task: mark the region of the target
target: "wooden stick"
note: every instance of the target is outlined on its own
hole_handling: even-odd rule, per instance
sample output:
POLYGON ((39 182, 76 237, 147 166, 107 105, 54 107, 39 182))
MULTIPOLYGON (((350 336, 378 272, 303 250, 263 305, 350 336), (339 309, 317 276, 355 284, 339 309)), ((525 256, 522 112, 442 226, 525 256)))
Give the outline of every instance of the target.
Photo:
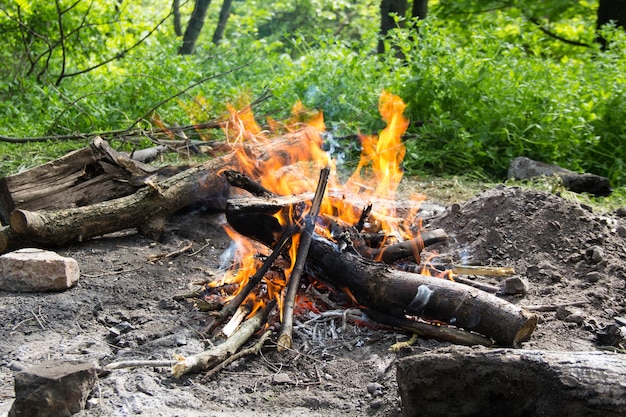
POLYGON ((174 360, 128 360, 124 361, 113 362, 108 364, 104 366, 104 369, 109 370, 119 369, 133 367, 169 367, 175 364, 177 362, 174 360))
POLYGON ((283 305, 283 313, 281 331, 278 340, 277 350, 281 352, 292 348, 293 313, 296 295, 300 285, 300 278, 303 271, 314 231, 315 223, 325 191, 330 171, 329 167, 325 167, 321 171, 316 191, 312 203, 311 210, 305 219, 305 223, 298 247, 296 259, 294 267, 290 277, 283 305))
POLYGON ((473 275, 490 276, 501 277, 505 277, 515 275, 515 269, 511 267, 500 267, 480 266, 458 265, 451 265, 451 268, 454 274, 473 275))
POLYGON ((425 231, 413 239, 383 247, 379 249, 373 248, 363 245, 355 246, 355 248, 363 257, 390 264, 402 259, 414 259, 418 264, 420 261, 420 255, 422 250, 427 246, 437 243, 446 241, 449 237, 443 229, 437 229, 430 231, 425 231))
POLYGON ((256 312, 254 316, 243 323, 231 337, 218 346, 188 357, 182 357, 178 359, 177 363, 172 366, 172 375, 177 378, 189 372, 197 372, 214 367, 225 360, 232 355, 254 335, 265 323, 269 314, 276 304, 275 300, 271 300, 265 307, 256 312))
POLYGON ((244 287, 220 312, 209 326, 207 329, 207 333, 213 331, 226 320, 225 319, 234 313, 249 294, 260 282, 276 259, 283 250, 286 244, 291 238, 298 228, 297 224, 293 224, 284 232, 280 240, 273 250, 269 257, 264 262, 260 269, 256 271, 254 275, 250 278, 244 287))
POLYGON ((589 301, 580 301, 576 302, 572 302, 559 304, 537 305, 529 305, 523 306, 526 310, 541 312, 548 312, 555 311, 562 307, 583 306, 589 303, 589 301))
POLYGON ((249 177, 241 173, 234 170, 227 170, 222 173, 230 185, 243 189, 258 197, 266 197, 270 198, 275 196, 275 194, 264 187, 260 184, 254 181, 249 177))

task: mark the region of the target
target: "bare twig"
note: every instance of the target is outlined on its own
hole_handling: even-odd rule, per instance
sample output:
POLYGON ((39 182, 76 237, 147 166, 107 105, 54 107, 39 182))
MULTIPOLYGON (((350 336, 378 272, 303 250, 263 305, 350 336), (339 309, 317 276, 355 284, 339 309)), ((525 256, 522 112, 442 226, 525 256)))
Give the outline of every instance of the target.
POLYGON ((175 364, 177 360, 129 360, 114 362, 108 364, 103 367, 107 370, 111 370, 134 367, 169 367, 175 364))
POLYGON ((271 300, 264 308, 257 311, 254 316, 243 323, 231 337, 221 344, 215 347, 191 356, 179 358, 177 362, 172 368, 172 376, 179 377, 190 372, 196 372, 215 367, 232 355, 256 333, 263 325, 266 321, 267 317, 276 305, 275 300, 271 300))
POLYGON ((305 219, 305 225, 300 238, 294 267, 290 277, 284 302, 281 332, 277 344, 277 351, 283 351, 292 347, 293 312, 295 305, 295 298, 300 285, 300 278, 304 268, 314 230, 316 219, 319 213, 320 207, 325 191, 330 171, 329 167, 325 167, 321 171, 316 191, 313 199, 311 209, 305 219))
POLYGON ((256 354, 258 354, 266 342, 272 334, 271 330, 267 330, 255 344, 249 348, 243 350, 232 355, 222 362, 211 369, 207 371, 203 378, 203 381, 207 381, 211 378, 217 373, 224 368, 235 361, 245 356, 256 354))
POLYGON ((183 247, 173 251, 172 252, 156 254, 149 255, 148 260, 150 262, 154 262, 161 259, 173 257, 179 255, 188 251, 193 248, 193 242, 189 242, 188 244, 183 247))
POLYGON ((589 301, 579 301, 577 302, 573 302, 557 304, 537 305, 527 305, 522 307, 528 310, 540 312, 548 312, 555 311, 562 307, 566 307, 583 306, 589 303, 589 301))

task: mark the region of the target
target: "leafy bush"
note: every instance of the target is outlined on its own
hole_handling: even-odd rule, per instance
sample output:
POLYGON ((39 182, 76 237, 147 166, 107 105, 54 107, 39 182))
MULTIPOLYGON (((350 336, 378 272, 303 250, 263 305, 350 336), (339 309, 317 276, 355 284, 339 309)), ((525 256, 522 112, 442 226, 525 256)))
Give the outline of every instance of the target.
MULTIPOLYGON (((412 122, 406 141, 408 150, 404 165, 408 173, 454 174, 471 173, 482 178, 503 179, 510 159, 521 155, 610 177, 614 185, 624 185, 626 94, 625 87, 626 43, 623 31, 607 31, 607 36, 614 45, 608 51, 567 45, 542 33, 517 9, 472 15, 470 19, 453 18, 443 13, 451 9, 435 8, 425 22, 420 22, 418 35, 407 30, 396 30, 388 42, 388 54, 376 56, 377 2, 335 2, 311 0, 296 3, 290 0, 266 3, 251 0, 235 2, 224 42, 217 46, 209 42, 220 2, 213 3, 195 56, 177 56, 178 41, 174 36, 169 22, 123 58, 54 86, 54 78, 38 81, 33 77, 0 77, 0 134, 11 136, 32 136, 123 129, 136 122, 147 128, 151 122, 150 110, 160 103, 156 111, 165 124, 185 124, 219 117, 228 102, 237 102, 242 96, 256 98, 269 88, 274 96, 256 108, 256 114, 284 118, 298 99, 307 107, 324 110, 327 127, 335 137, 375 132, 383 127, 377 109, 378 96, 383 88, 401 96, 408 104, 407 115, 412 122), (215 76, 173 100, 165 101, 197 81, 215 76), (296 10, 308 21, 294 30, 295 20, 287 17, 296 10), (352 18, 338 35, 332 31, 337 21, 352 18)), ((570 24, 558 23, 558 33, 591 42, 594 22, 586 16, 571 15, 573 8, 542 10, 535 11, 569 19, 570 24)), ((40 159, 18 162, 24 145, 0 143, 0 151, 11 160, 0 165, 0 176, 40 159)), ((348 159, 358 150, 359 142, 352 135, 340 142, 348 159)), ((0 48, 3 59, 15 53, 16 37, 0 41, 7 48, 0 48)), ((138 19, 158 15, 155 9, 137 10, 138 19)), ((56 156, 69 146, 50 145, 50 155, 56 156)), ((46 154, 44 145, 31 145, 33 153, 46 154)), ((89 59, 96 60, 105 50, 95 49, 89 59)), ((11 25, 6 19, 0 19, 0 31, 11 25)), ((119 32, 113 32, 113 39, 124 40, 119 32)), ((0 73, 7 74, 10 68, 0 65, 0 73)), ((144 33, 150 20, 141 20, 144 33)), ((183 11, 186 15, 191 11, 188 4, 183 11)), ((72 146, 84 146, 85 140, 72 146)))

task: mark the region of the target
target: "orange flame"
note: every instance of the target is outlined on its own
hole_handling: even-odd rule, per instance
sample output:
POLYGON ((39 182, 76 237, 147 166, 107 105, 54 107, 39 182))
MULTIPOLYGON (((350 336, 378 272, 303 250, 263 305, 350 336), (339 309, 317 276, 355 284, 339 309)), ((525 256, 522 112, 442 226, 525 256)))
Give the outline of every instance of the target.
MULTIPOLYGON (((383 90, 377 107, 387 125, 378 136, 361 136, 362 154, 357 169, 344 185, 332 176, 328 184, 329 194, 339 195, 343 197, 324 199, 320 212, 352 224, 356 224, 366 203, 374 198, 394 201, 397 187, 403 177, 402 162, 406 151, 401 139, 410 122, 402 115, 406 106, 398 96, 383 90)), ((320 169, 330 165, 332 174, 337 171, 328 153, 322 149, 322 136, 325 126, 322 114, 306 111, 299 101, 292 109, 292 116, 286 124, 282 125, 274 121, 269 121, 273 129, 285 130, 306 139, 307 146, 292 148, 288 154, 273 155, 263 160, 250 158, 244 146, 235 146, 236 158, 241 170, 269 190, 279 195, 301 194, 315 189, 320 169)), ((230 116, 224 127, 228 143, 239 145, 246 143, 266 143, 271 140, 270 135, 259 126, 248 106, 238 111, 229 106, 230 116)), ((257 263, 254 257, 258 250, 241 242, 246 240, 227 226, 227 231, 231 238, 238 241, 243 251, 248 251, 248 257, 242 257, 235 267, 237 272, 230 272, 223 278, 222 283, 238 283, 242 288, 254 272, 257 263)), ((401 238, 411 236, 410 228, 400 225, 401 221, 394 217, 395 213, 392 204, 377 204, 376 217, 382 229, 401 238)), ((281 294, 295 262, 298 239, 297 234, 291 244, 291 266, 285 269, 285 278, 265 277, 267 296, 278 299, 282 317, 281 294)), ((282 226, 291 221, 291 213, 285 219, 285 213, 280 213, 276 215, 282 226)))

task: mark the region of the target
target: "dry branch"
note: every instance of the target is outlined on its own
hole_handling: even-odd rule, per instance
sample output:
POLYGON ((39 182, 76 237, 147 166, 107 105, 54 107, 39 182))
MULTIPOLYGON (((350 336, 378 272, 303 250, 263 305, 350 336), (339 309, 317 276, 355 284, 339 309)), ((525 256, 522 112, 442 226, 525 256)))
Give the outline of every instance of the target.
POLYGON ((304 269, 314 231, 316 219, 318 215, 330 172, 330 168, 326 167, 321 170, 317 187, 312 201, 312 205, 310 211, 305 218, 305 225, 300 236, 298 247, 296 260, 290 277, 283 305, 283 313, 281 331, 278 340, 277 351, 283 351, 292 347, 293 312, 295 305, 296 294, 300 286, 300 281, 301 275, 304 269))
POLYGON ((228 339, 218 346, 191 356, 181 358, 172 368, 172 376, 179 377, 187 373, 196 372, 214 367, 226 360, 238 351, 240 347, 246 343, 256 332, 260 330, 265 323, 269 314, 275 305, 275 301, 271 300, 264 308, 257 311, 253 317, 245 321, 228 339))

